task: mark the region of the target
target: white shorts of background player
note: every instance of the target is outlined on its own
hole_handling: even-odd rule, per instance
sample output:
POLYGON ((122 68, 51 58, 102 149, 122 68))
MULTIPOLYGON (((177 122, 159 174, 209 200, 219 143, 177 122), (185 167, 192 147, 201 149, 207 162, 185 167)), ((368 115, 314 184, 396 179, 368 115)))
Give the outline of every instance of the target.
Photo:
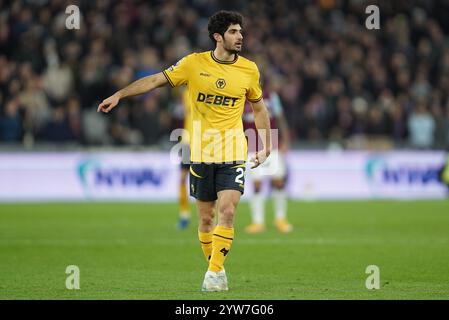
MULTIPOLYGON (((286 168, 285 161, 279 150, 275 149, 270 154, 270 155, 264 163, 258 167, 254 169, 249 169, 248 171, 251 176, 251 179, 258 181, 269 178, 272 179, 283 179, 286 174, 286 168)), ((253 158, 255 153, 249 154, 249 159, 253 158)), ((253 165, 252 163, 249 163, 249 167, 253 165)))

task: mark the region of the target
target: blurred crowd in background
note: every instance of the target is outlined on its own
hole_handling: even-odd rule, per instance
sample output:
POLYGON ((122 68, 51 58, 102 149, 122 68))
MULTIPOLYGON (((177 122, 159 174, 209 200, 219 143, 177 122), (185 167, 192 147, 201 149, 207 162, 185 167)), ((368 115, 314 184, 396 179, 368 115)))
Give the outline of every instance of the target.
POLYGON ((111 114, 106 115, 95 112, 100 101, 134 80, 163 70, 191 52, 209 50, 213 48, 207 32, 208 17, 219 9, 238 10, 245 16, 243 56, 253 60, 259 65, 265 90, 276 90, 280 96, 288 120, 292 143, 315 145, 332 144, 347 148, 398 148, 449 149, 449 1, 366 1, 360 0, 208 1, 204 0, 116 1, 68 1, 54 0, 0 1, 0 144, 16 144, 30 147, 45 143, 88 146, 113 145, 160 146, 167 142, 171 130, 181 126, 183 114, 178 91, 165 87, 148 94, 123 100, 111 114), (77 3, 81 13, 80 30, 66 29, 66 6, 77 3), (376 3, 380 9, 380 30, 367 30, 365 7, 376 3))

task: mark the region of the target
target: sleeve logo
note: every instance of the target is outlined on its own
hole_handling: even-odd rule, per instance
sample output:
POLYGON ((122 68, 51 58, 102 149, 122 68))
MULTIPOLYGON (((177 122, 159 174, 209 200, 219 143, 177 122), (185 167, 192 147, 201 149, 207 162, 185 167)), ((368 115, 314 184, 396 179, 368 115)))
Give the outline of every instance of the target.
POLYGON ((175 67, 177 67, 180 63, 182 60, 182 59, 178 61, 173 65, 168 68, 169 71, 174 71, 175 67))

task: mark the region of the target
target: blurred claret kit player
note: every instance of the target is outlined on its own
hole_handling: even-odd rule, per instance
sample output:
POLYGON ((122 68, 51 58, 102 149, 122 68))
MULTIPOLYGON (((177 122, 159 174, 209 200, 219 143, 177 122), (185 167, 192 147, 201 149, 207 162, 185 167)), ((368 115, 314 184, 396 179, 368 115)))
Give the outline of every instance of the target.
POLYGON ((202 291, 228 291, 228 283, 224 267, 224 262, 230 251, 234 236, 234 220, 236 208, 244 191, 244 184, 247 154, 247 145, 242 122, 242 116, 246 100, 250 102, 254 115, 254 121, 263 144, 264 148, 255 154, 251 161, 254 169, 265 162, 271 151, 271 137, 269 116, 263 98, 259 71, 255 63, 239 55, 243 44, 243 18, 238 12, 220 11, 210 17, 208 25, 209 36, 215 46, 214 50, 187 55, 174 65, 159 73, 137 80, 106 99, 99 105, 97 111, 108 113, 124 98, 144 93, 167 84, 173 87, 187 85, 192 125, 192 134, 190 138, 190 195, 195 198, 199 217, 198 237, 208 265, 202 287, 202 291), (214 220, 215 212, 219 213, 216 226, 214 220))
MULTIPOLYGON (((269 157, 265 163, 254 169, 249 171, 253 182, 254 193, 250 199, 251 219, 252 221, 250 225, 245 228, 246 232, 252 234, 262 232, 266 230, 265 221, 265 197, 262 192, 262 184, 265 179, 269 179, 274 212, 275 214, 274 224, 280 233, 288 233, 292 231, 294 227, 287 221, 287 196, 286 187, 287 169, 285 161, 285 155, 289 148, 289 133, 288 124, 284 115, 282 103, 278 94, 280 83, 264 77, 265 81, 264 100, 269 113, 271 131, 277 130, 277 135, 273 135, 272 144, 272 151, 269 157)), ((250 130, 257 130, 254 121, 254 117, 249 105, 247 104, 244 111, 243 120, 245 131, 250 130)), ((256 134, 256 139, 248 139, 248 151, 251 157, 264 146, 256 134)))

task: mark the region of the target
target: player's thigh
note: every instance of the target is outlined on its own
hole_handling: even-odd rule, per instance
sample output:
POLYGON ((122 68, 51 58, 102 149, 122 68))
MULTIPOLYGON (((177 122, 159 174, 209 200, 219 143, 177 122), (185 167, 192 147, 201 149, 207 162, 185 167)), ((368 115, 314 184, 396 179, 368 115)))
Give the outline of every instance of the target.
POLYGON ((237 206, 241 196, 241 192, 237 190, 223 190, 218 192, 218 198, 217 202, 218 210, 218 225, 228 227, 233 227, 234 223, 235 215, 237 206))
POLYGON ((196 200, 196 203, 198 214, 200 218, 203 217, 207 218, 208 217, 213 218, 214 216, 216 204, 216 201, 206 201, 196 200))
POLYGON ((227 210, 234 211, 231 213, 233 213, 239 202, 241 197, 241 192, 237 190, 223 190, 218 192, 217 197, 218 197, 217 204, 219 211, 221 212, 225 211, 224 208, 227 210))
POLYGON ((201 201, 210 202, 217 200, 217 192, 215 186, 214 164, 195 163, 191 163, 190 168, 190 195, 196 199, 201 201))
POLYGON ((215 184, 216 192, 219 193, 226 190, 232 190, 239 191, 241 195, 244 193, 245 175, 246 164, 217 164, 215 171, 215 184))

